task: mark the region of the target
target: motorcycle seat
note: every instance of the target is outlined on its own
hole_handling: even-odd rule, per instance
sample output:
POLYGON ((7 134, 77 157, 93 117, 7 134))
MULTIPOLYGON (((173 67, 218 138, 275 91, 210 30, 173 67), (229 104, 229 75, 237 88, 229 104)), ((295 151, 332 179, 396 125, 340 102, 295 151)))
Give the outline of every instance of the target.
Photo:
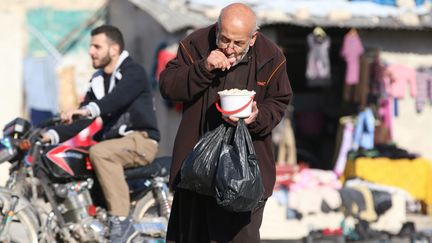
POLYGON ((144 179, 148 178, 163 177, 168 176, 170 169, 172 157, 170 156, 163 156, 165 157, 160 157, 156 158, 153 162, 147 165, 129 168, 125 169, 124 173, 127 180, 144 179))

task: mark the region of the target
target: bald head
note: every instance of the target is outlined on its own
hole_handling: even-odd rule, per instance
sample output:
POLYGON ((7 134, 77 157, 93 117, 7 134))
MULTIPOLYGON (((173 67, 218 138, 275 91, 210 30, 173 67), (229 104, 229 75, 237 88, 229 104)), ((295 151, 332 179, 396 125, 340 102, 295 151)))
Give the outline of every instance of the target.
POLYGON ((242 3, 234 3, 227 6, 221 10, 218 21, 218 28, 222 28, 228 25, 235 28, 240 28, 243 30, 248 31, 251 35, 258 29, 257 27, 256 16, 252 9, 246 5, 242 3))
POLYGON ((219 16, 216 34, 216 44, 219 50, 228 58, 235 58, 235 62, 231 63, 233 67, 242 60, 246 55, 251 47, 253 47, 257 38, 257 32, 256 15, 247 5, 240 3, 234 3, 223 8, 219 16))

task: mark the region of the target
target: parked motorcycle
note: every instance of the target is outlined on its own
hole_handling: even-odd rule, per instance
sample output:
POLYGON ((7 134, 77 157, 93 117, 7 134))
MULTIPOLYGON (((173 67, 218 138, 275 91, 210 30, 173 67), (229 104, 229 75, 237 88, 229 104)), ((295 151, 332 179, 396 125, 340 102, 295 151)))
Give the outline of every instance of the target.
MULTIPOLYGON (((36 127, 32 127, 26 119, 16 118, 5 126, 3 130, 3 137, 0 141, 0 163, 7 161, 11 163, 9 174, 5 187, 0 187, 0 242, 23 242, 27 243, 48 242, 107 242, 109 232, 107 211, 105 207, 105 202, 89 159, 87 149, 60 145, 53 146, 41 143, 39 139, 44 128, 60 123, 60 118, 53 118, 36 127)), ((129 185, 131 201, 130 215, 135 221, 134 227, 139 231, 139 242, 143 242, 145 237, 156 238, 164 238, 166 231, 167 221, 169 217, 172 197, 167 186, 171 157, 160 157, 149 165, 125 169, 125 176, 129 185)))

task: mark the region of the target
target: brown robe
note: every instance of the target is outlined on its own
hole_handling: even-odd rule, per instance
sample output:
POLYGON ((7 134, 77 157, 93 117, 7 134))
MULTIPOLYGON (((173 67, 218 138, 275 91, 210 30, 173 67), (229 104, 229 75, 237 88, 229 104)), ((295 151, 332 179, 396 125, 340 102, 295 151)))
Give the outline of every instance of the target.
MULTIPOLYGON (((226 71, 216 70, 209 73, 204 66, 204 60, 216 46, 215 25, 196 31, 181 41, 176 58, 168 63, 167 68, 160 74, 160 89, 163 96, 170 100, 183 102, 183 117, 179 127, 175 141, 170 180, 172 185, 176 183, 182 162, 191 151, 201 136, 206 132, 214 129, 223 122, 221 115, 216 109, 214 103, 218 97, 217 92, 225 89, 236 88, 252 90, 256 92, 255 98, 259 111, 256 121, 248 126, 256 152, 265 190, 264 198, 271 196, 275 180, 275 161, 272 149, 271 131, 281 120, 292 95, 291 87, 287 75, 285 58, 279 48, 262 35, 258 34, 255 44, 249 51, 247 55, 240 63, 226 71)), ((171 216, 169 222, 167 236, 168 242, 185 243, 223 242, 242 243, 260 243, 259 229, 262 221, 264 207, 262 203, 254 211, 238 213, 226 211, 217 205, 214 198, 181 189, 177 189, 175 193, 171 216)))
MULTIPOLYGON (((160 90, 163 97, 170 100, 183 102, 183 116, 176 137, 173 152, 173 160, 171 169, 170 180, 172 184, 180 170, 182 162, 200 138, 205 132, 213 129, 223 122, 221 115, 215 108, 214 102, 217 98, 217 92, 222 90, 229 85, 225 84, 225 77, 229 71, 235 72, 232 67, 227 73, 220 70, 209 72, 204 68, 204 61, 211 51, 217 48, 215 42, 216 38, 215 33, 216 25, 212 25, 196 31, 181 41, 176 58, 169 62, 166 68, 160 75, 160 90)), ((255 99, 259 111, 256 121, 248 126, 252 137, 257 156, 265 190, 264 198, 271 196, 275 180, 275 160, 272 147, 271 134, 272 130, 281 120, 292 96, 292 92, 286 69, 286 60, 280 49, 263 35, 258 33, 255 44, 249 51, 248 69, 238 67, 247 81, 245 89, 256 91, 255 99)), ((239 86, 243 86, 246 80, 239 80, 239 86)))

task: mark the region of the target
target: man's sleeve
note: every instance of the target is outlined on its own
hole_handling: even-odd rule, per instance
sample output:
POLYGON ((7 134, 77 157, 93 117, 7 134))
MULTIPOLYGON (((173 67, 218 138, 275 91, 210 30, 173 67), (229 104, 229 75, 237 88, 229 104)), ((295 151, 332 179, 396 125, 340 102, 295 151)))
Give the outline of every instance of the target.
POLYGON ((204 65, 204 59, 199 59, 195 53, 190 50, 193 49, 182 42, 181 41, 176 58, 170 61, 160 75, 160 90, 163 97, 170 100, 186 102, 192 100, 206 90, 211 83, 215 75, 214 73, 207 71, 204 65))
POLYGON ((61 143, 73 137, 81 131, 90 125, 94 120, 92 119, 82 119, 84 120, 79 120, 70 125, 60 125, 53 127, 52 127, 47 131, 50 135, 51 139, 56 138, 50 142, 53 144, 61 143))
POLYGON ((280 57, 278 62, 274 70, 275 70, 274 74, 271 78, 267 83, 267 89, 264 101, 257 105, 259 112, 256 121, 248 125, 248 127, 251 134, 259 136, 265 136, 269 134, 273 129, 281 120, 290 101, 292 96, 292 91, 290 83, 288 77, 286 67, 286 61, 284 57, 280 57))

